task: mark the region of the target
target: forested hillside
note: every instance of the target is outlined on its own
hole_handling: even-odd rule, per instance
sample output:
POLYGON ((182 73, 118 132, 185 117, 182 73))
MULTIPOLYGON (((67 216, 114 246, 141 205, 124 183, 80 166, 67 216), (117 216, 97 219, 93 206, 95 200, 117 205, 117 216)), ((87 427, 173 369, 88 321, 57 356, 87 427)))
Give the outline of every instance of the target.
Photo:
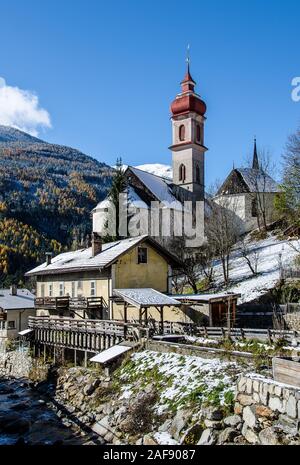
POLYGON ((9 285, 12 281, 19 282, 22 278, 24 271, 42 260, 46 250, 51 250, 55 253, 65 248, 75 247, 91 233, 91 210, 106 194, 111 182, 112 168, 70 147, 50 144, 12 128, 0 126, 0 285, 9 285))

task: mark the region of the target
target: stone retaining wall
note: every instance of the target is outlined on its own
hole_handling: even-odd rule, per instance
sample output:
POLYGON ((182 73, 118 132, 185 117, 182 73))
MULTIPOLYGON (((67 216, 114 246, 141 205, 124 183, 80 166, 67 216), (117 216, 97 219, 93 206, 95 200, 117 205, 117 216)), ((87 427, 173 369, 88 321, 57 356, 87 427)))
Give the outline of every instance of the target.
POLYGON ((240 415, 242 419, 242 434, 248 442, 255 444, 280 444, 283 434, 287 443, 299 443, 300 409, 300 390, 287 385, 280 384, 270 379, 264 378, 257 375, 247 375, 241 377, 237 383, 235 409, 235 414, 240 415))
POLYGON ((42 381, 47 379, 48 373, 50 366, 47 364, 45 364, 37 359, 33 359, 30 355, 27 350, 23 351, 12 351, 0 352, 0 377, 21 378, 28 378, 34 381, 42 381))

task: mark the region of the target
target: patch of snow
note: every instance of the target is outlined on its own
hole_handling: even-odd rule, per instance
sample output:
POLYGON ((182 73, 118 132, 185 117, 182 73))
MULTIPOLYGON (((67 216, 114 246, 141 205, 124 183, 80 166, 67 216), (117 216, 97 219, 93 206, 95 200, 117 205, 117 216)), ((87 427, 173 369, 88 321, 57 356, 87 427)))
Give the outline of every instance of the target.
MULTIPOLYGON (((295 240, 291 241, 285 240, 280 240, 273 236, 271 236, 263 240, 249 243, 249 250, 253 253, 259 252, 258 265, 258 275, 253 275, 237 246, 230 259, 230 280, 233 282, 226 291, 242 294, 239 303, 248 302, 258 298, 273 288, 280 277, 280 256, 282 261, 283 266, 291 264, 297 253, 290 244, 300 247, 300 240, 295 240)), ((216 262, 214 269, 215 274, 216 285, 222 285, 223 281, 221 262, 216 262)))
POLYGON ((157 163, 153 163, 151 164, 146 164, 135 166, 139 169, 158 176, 170 179, 172 179, 173 175, 172 167, 169 165, 157 163))
POLYGON ((178 445, 179 443, 171 437, 171 435, 167 432, 158 432, 154 434, 154 439, 161 445, 178 445))

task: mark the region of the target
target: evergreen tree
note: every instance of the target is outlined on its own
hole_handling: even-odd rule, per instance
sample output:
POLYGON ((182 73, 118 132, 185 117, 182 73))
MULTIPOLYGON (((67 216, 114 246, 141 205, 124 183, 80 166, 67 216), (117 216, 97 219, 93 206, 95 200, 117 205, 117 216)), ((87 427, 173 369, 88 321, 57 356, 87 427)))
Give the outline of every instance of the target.
MULTIPOLYGON (((115 172, 113 177, 112 182, 108 195, 109 200, 111 201, 114 206, 115 210, 115 235, 111 236, 112 235, 107 234, 104 239, 105 242, 116 240, 120 239, 120 233, 119 229, 120 225, 120 221, 119 212, 122 207, 120 204, 120 195, 126 190, 127 184, 125 173, 122 162, 122 158, 117 158, 115 172)), ((108 217, 106 223, 107 228, 108 222, 113 219, 108 217)))

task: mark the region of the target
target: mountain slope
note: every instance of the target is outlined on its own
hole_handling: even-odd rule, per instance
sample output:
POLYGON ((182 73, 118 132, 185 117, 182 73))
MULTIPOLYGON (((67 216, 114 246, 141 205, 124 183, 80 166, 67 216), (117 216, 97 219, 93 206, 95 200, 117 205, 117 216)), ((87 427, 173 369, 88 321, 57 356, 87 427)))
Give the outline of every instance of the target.
POLYGON ((104 198, 110 185, 113 169, 73 148, 45 142, 21 131, 8 127, 0 126, 0 252, 5 247, 5 254, 10 256, 5 267, 0 259, 0 282, 7 282, 7 278, 16 275, 20 278, 24 270, 42 259, 45 250, 51 249, 56 252, 63 247, 74 245, 91 233, 90 211, 100 200, 104 198), (2 223, 8 220, 13 220, 9 224, 11 234, 7 235, 2 223), (24 264, 20 263, 19 259, 14 261, 14 257, 24 256, 24 264), (35 236, 36 247, 26 236, 35 236), (23 230, 29 228, 24 240, 23 230), (30 257, 30 262, 25 257, 30 257))

